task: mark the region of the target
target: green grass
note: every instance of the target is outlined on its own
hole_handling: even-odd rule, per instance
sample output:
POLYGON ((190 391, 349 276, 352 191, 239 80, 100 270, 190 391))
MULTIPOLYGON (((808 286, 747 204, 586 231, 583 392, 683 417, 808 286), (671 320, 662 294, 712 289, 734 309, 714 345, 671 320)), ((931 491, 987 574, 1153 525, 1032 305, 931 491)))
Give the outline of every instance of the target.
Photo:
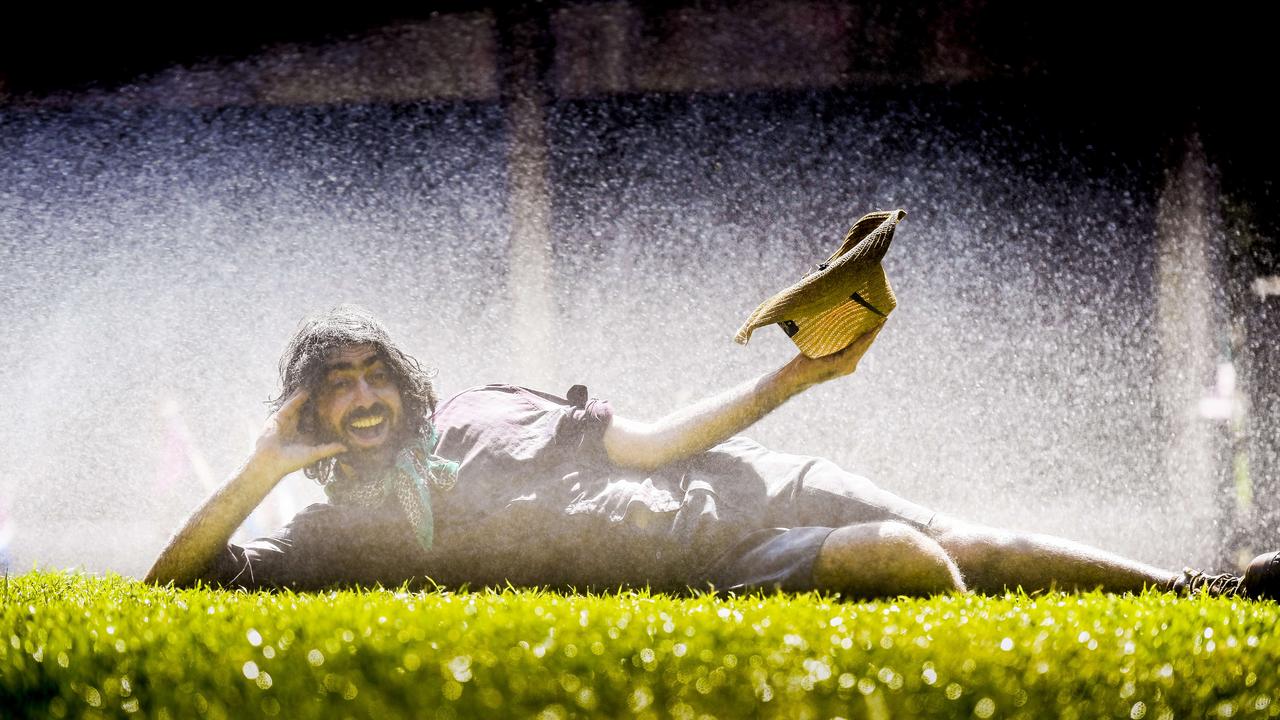
POLYGON ((1156 718, 1280 716, 1280 637, 1274 630, 1280 608, 1277 604, 1150 594, 1135 597, 1099 594, 989 597, 958 595, 856 604, 814 594, 731 598, 679 598, 635 592, 588 596, 529 591, 445 593, 361 592, 250 594, 224 591, 159 589, 117 577, 32 573, 6 579, 0 593, 0 715, 41 717, 124 716, 161 718, 318 717, 717 717, 1003 717, 1156 718))

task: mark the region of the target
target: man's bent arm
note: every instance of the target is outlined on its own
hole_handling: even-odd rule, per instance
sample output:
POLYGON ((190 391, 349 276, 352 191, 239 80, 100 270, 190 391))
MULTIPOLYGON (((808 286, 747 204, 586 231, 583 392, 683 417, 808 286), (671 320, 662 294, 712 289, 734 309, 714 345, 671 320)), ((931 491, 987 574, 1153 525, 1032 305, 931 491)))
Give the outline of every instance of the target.
POLYGON ((791 397, 818 383, 853 372, 862 356, 870 346, 879 331, 879 326, 854 341, 848 348, 817 360, 799 355, 782 368, 675 412, 659 420, 647 423, 615 417, 604 434, 604 446, 611 461, 621 466, 649 470, 696 454, 749 427, 791 397))
POLYGON ((307 397, 307 392, 298 392, 268 419, 252 454, 243 467, 206 499, 187 519, 170 540, 146 575, 146 582, 185 585, 197 580, 244 520, 272 489, 289 473, 347 450, 341 443, 314 445, 299 432, 298 417, 307 397))
POLYGON ((182 526, 171 538, 148 572, 145 581, 151 583, 186 585, 197 580, 219 552, 223 552, 232 534, 282 478, 274 477, 248 463, 208 497, 186 520, 182 526))

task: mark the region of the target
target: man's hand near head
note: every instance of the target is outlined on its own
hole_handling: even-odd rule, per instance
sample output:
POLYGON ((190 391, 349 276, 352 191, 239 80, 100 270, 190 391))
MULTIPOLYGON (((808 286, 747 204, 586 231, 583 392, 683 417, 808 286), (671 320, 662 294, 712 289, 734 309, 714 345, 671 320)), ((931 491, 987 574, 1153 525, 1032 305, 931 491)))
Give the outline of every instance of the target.
POLYGON ((278 410, 269 417, 260 435, 247 465, 257 465, 266 475, 274 475, 281 479, 291 473, 321 460, 347 451, 347 447, 339 442, 317 444, 300 430, 301 415, 310 394, 305 390, 298 390, 278 410))
POLYGON ((791 397, 817 384, 852 373, 883 327, 882 323, 855 340, 842 351, 820 358, 810 358, 801 354, 779 369, 671 414, 655 422, 640 422, 615 416, 604 436, 605 449, 611 461, 621 466, 650 470, 701 452, 747 428, 791 397))
POLYGON ((315 443, 300 430, 299 422, 308 397, 307 391, 301 390, 292 396, 267 420, 251 454, 242 467, 195 510, 168 542, 146 576, 146 582, 186 584, 196 581, 218 552, 224 549, 232 534, 273 488, 288 474, 348 450, 342 443, 315 443))

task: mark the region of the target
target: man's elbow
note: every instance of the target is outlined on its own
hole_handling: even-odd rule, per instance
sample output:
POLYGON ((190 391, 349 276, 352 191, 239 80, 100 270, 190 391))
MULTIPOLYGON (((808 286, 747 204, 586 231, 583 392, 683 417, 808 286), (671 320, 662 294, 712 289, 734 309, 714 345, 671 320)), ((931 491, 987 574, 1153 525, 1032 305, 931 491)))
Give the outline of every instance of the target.
POLYGON ((148 571, 142 581, 147 584, 162 586, 172 585, 177 586, 184 586, 183 578, 179 577, 174 573, 157 561, 148 571))
POLYGON ((606 431, 603 439, 605 450, 610 462, 620 467, 649 471, 654 470, 670 462, 671 458, 667 457, 666 447, 651 424, 615 418, 606 431))
POLYGON ((143 578, 144 583, 160 586, 190 587, 203 580, 207 583, 211 580, 203 568, 195 568, 189 563, 177 562, 172 558, 168 558, 162 555, 151 567, 143 578))
POLYGON ((656 455, 648 454, 636 454, 613 460, 614 464, 620 467, 648 472, 657 470, 672 461, 656 455))

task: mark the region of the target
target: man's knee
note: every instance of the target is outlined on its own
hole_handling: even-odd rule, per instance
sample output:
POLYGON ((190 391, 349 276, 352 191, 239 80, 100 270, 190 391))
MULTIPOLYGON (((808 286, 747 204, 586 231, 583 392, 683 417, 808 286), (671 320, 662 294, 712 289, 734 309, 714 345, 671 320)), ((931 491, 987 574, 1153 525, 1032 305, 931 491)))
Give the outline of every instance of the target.
POLYGON ((1023 534, 948 517, 932 524, 930 537, 966 571, 979 571, 993 564, 1005 562, 1011 557, 1024 556, 1032 552, 1033 544, 1030 537, 1023 534))
POLYGON ((959 571, 940 545, 921 532, 905 524, 894 522, 883 522, 847 526, 834 530, 824 544, 814 565, 814 578, 821 588, 845 591, 859 596, 922 595, 965 589, 959 571))

